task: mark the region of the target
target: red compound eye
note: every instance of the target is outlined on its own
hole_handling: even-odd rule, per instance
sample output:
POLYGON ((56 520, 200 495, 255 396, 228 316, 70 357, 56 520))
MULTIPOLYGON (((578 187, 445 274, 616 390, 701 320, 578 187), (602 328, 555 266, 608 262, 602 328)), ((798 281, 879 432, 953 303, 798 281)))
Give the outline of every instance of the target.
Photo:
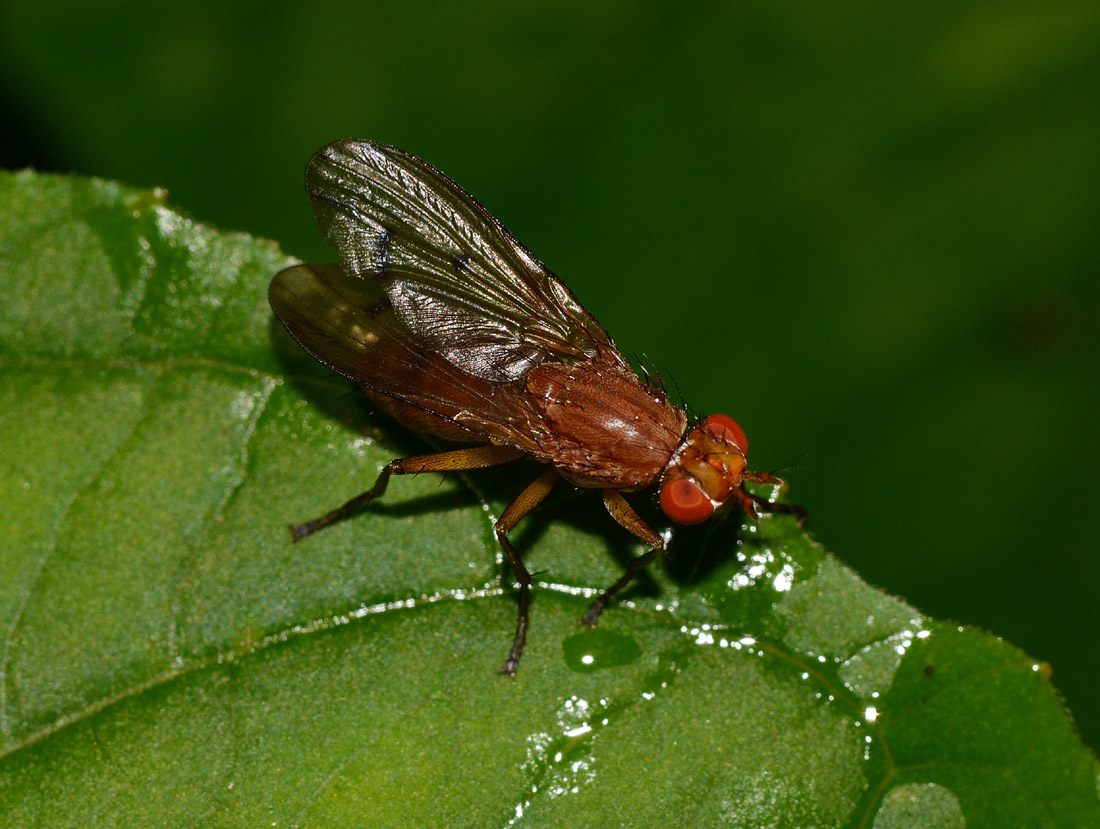
POLYGON ((722 414, 711 414, 705 422, 707 428, 712 434, 737 446, 744 456, 748 454, 748 443, 745 433, 738 423, 729 416, 722 414))
POLYGON ((662 510, 670 519, 683 524, 699 524, 709 518, 714 511, 713 503, 696 483, 686 478, 677 478, 666 483, 662 486, 659 499, 662 510))

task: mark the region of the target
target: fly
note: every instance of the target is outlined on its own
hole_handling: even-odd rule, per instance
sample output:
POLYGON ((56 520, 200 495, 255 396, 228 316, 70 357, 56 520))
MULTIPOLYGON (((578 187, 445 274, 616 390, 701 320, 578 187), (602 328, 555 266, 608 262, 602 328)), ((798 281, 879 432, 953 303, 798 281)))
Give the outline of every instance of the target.
POLYGON ((660 508, 674 522, 695 525, 735 502, 754 520, 761 509, 802 514, 798 507, 771 503, 747 490, 744 483, 781 484, 773 475, 746 470, 748 443, 740 426, 727 415, 714 414, 693 425, 656 383, 638 377, 603 328, 562 283, 473 198, 441 172, 399 148, 362 140, 341 140, 321 149, 310 161, 305 179, 315 217, 324 239, 340 253, 340 264, 301 264, 282 270, 272 281, 268 297, 277 316, 296 341, 316 359, 360 385, 374 405, 414 429, 476 446, 392 460, 369 490, 322 517, 291 527, 296 540, 351 514, 383 494, 392 475, 482 469, 530 457, 546 467, 512 502, 495 522, 495 534, 519 585, 517 628, 501 673, 514 676, 526 642, 531 576, 508 538, 508 533, 562 481, 599 492, 610 517, 651 549, 631 561, 624 574, 592 603, 581 622, 592 627, 612 598, 664 549, 664 540, 631 507, 622 493, 658 487, 660 508))

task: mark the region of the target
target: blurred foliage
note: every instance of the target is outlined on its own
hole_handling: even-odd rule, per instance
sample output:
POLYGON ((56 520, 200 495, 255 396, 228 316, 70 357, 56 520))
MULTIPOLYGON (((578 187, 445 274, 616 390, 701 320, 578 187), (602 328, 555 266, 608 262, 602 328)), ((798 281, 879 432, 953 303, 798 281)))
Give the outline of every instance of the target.
POLYGON ((302 258, 328 258, 311 223, 300 181, 311 152, 338 136, 369 137, 397 144, 430 160, 474 193, 567 282, 628 351, 644 352, 699 411, 727 410, 747 427, 757 468, 789 466, 794 495, 810 512, 812 530, 866 578, 934 615, 990 628, 1047 662, 1092 746, 1100 743, 1097 543, 1092 517, 1100 495, 1095 407, 1098 394, 1100 155, 1100 6, 1093 2, 938 2, 902 5, 578 3, 518 8, 514 4, 288 3, 274 5, 12 2, 0 4, 0 98, 5 168, 27 164, 170 188, 173 200, 204 220, 269 236, 302 258))

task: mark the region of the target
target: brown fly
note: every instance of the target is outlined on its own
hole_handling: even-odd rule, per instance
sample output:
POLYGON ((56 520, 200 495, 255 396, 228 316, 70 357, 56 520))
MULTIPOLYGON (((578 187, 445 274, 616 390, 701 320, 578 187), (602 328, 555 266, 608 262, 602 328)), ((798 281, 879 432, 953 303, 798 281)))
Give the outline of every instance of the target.
POLYGON ((341 140, 321 149, 309 162, 306 179, 315 218, 325 239, 340 253, 340 264, 302 264, 283 270, 272 281, 269 298, 276 315, 298 343, 316 359, 359 384, 376 406, 416 430, 479 445, 390 461, 369 490, 319 519, 291 527, 298 539, 352 513, 383 494, 391 475, 482 469, 530 457, 547 467, 501 514, 494 531, 519 584, 517 628, 502 674, 515 675, 527 634, 531 577, 507 534, 548 495, 559 480, 598 491, 611 517, 651 549, 631 562, 622 577, 596 598, 581 621, 591 627, 612 598, 664 549, 664 539, 641 519, 622 494, 657 485, 661 509, 673 521, 688 524, 702 522, 733 501, 755 520, 758 508, 798 512, 797 508, 768 502, 745 489, 744 483, 780 484, 772 475, 746 471, 747 440, 734 419, 716 413, 689 428, 687 416, 659 387, 638 378, 602 327, 561 282, 465 191, 429 164, 395 147, 361 140, 341 140))

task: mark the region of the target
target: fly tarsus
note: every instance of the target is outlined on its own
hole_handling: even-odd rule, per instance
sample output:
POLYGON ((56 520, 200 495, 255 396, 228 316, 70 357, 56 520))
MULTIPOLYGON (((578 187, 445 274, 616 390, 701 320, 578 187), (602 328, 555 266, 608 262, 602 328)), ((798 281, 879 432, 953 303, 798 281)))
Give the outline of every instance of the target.
POLYGON ((750 493, 746 493, 751 500, 761 511, 774 514, 777 513, 792 515, 800 528, 804 528, 807 521, 807 513, 804 508, 796 504, 784 502, 774 502, 760 496, 750 493))
POLYGON ((591 605, 581 620, 582 625, 589 628, 594 628, 600 615, 617 593, 627 586, 644 568, 663 552, 663 547, 655 547, 644 554, 633 559, 628 566, 622 577, 602 593, 591 605))
POLYGON ((386 490, 390 475, 417 474, 423 472, 437 472, 460 471, 490 467, 510 462, 524 456, 523 451, 507 446, 488 445, 391 460, 383 469, 372 487, 334 510, 316 519, 290 526, 292 537, 296 541, 355 513, 366 504, 382 496, 386 490))
POLYGON ((509 654, 499 673, 514 678, 524 648, 528 626, 528 608, 532 577, 506 535, 517 525, 517 523, 545 499, 559 479, 557 471, 549 466, 540 476, 523 490, 502 513, 494 528, 499 543, 511 568, 515 573, 520 588, 518 606, 516 631, 509 654))
POLYGON ((345 518, 355 513, 366 504, 384 494, 391 474, 402 474, 402 459, 395 459, 385 466, 374 484, 369 490, 351 499, 339 507, 313 520, 297 524, 290 525, 290 530, 293 540, 297 541, 319 530, 345 518))

